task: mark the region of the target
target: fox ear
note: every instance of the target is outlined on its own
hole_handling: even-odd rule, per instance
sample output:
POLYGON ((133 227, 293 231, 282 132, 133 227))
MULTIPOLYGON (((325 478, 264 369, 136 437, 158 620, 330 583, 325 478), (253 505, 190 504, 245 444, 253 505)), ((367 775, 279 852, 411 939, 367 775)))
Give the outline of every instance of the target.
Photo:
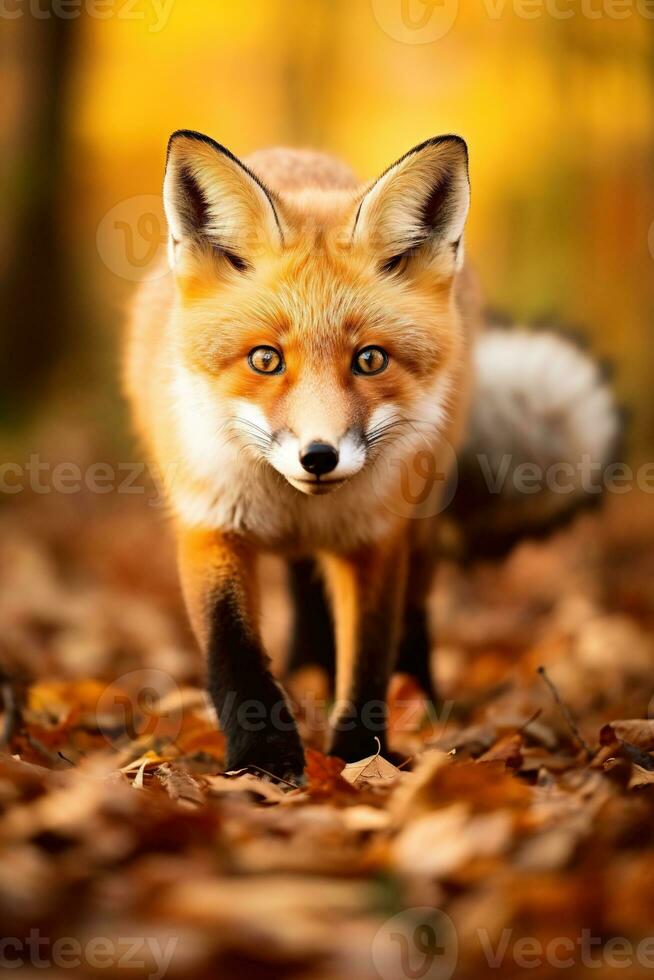
POLYGON ((411 150, 390 167, 363 195, 355 220, 353 241, 364 243, 378 253, 381 268, 390 271, 399 265, 401 259, 417 252, 436 264, 443 274, 451 274, 461 265, 463 255, 462 236, 469 205, 468 153, 465 141, 458 136, 448 135, 429 140, 411 150))
POLYGON ((208 137, 193 131, 181 130, 174 133, 169 140, 164 185, 164 206, 169 228, 169 257, 172 268, 178 264, 179 247, 186 244, 209 247, 221 253, 238 269, 246 270, 261 249, 283 245, 283 232, 272 194, 232 153, 208 137))

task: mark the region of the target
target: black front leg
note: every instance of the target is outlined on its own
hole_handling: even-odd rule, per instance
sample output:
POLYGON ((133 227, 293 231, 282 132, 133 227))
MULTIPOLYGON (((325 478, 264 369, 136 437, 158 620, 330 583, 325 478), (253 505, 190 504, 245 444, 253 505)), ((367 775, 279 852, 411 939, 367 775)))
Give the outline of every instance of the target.
POLYGON ((249 768, 293 781, 301 777, 304 767, 304 756, 298 733, 285 694, 270 672, 269 660, 262 646, 257 624, 256 568, 253 553, 246 543, 237 537, 203 532, 187 532, 180 541, 180 565, 187 604, 196 633, 207 654, 209 690, 227 741, 226 770, 249 768))

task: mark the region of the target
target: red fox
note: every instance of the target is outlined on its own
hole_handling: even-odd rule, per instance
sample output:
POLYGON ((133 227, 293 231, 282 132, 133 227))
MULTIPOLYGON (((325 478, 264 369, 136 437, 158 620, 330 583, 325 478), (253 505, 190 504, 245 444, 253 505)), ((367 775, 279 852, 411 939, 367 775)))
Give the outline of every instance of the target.
MULTIPOLYGON (((292 662, 319 656, 335 637, 336 694, 328 751, 349 762, 370 755, 384 739, 386 686, 394 669, 409 670, 431 695, 426 601, 438 555, 435 517, 411 513, 397 477, 402 463, 427 446, 444 478, 450 469, 452 452, 464 442, 474 383, 472 361, 481 320, 474 281, 464 262, 463 234, 469 203, 468 153, 464 139, 450 135, 430 139, 409 151, 373 182, 362 187, 345 165, 317 152, 279 149, 258 152, 243 162, 209 137, 182 129, 169 140, 164 186, 171 274, 143 287, 132 316, 126 359, 126 387, 140 431, 164 481, 177 532, 181 581, 192 625, 207 658, 209 691, 227 740, 227 769, 250 768, 290 780, 302 778, 304 754, 287 696, 271 672, 258 629, 257 555, 272 551, 288 559, 297 608, 292 662)), ((593 457, 604 458, 614 434, 612 400, 587 358, 575 352, 568 356, 587 372, 566 401, 574 404, 590 390, 602 432, 593 457)), ((503 367, 504 394, 546 372, 553 355, 546 350, 522 381, 520 355, 503 367)), ((540 409, 543 418, 551 407, 566 409, 565 379, 561 379, 560 398, 552 388, 540 409)), ((572 424, 567 442, 576 462, 588 440, 572 424)), ((502 339, 493 356, 502 364, 502 339)))

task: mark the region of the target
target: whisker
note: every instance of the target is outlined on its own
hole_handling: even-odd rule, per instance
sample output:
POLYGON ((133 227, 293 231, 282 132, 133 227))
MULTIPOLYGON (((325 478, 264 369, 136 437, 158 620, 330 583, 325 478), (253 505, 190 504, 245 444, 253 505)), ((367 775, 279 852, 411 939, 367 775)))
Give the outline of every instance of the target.
POLYGON ((227 430, 228 434, 224 440, 225 446, 235 443, 240 444, 239 456, 243 450, 247 449, 256 451, 260 463, 262 456, 268 459, 273 444, 278 443, 278 439, 262 427, 248 419, 238 416, 232 416, 224 421, 220 426, 220 430, 227 430), (244 438, 248 441, 243 442, 244 438))
POLYGON ((239 417, 234 417, 234 421, 245 428, 249 429, 253 434, 256 433, 268 442, 273 443, 278 441, 277 437, 270 433, 262 427, 250 420, 239 417))
POLYGON ((407 418, 397 416, 374 427, 366 434, 366 446, 371 453, 372 458, 377 458, 385 444, 392 442, 401 443, 409 441, 417 436, 425 445, 430 446, 433 439, 440 431, 440 426, 436 423, 421 419, 407 418))

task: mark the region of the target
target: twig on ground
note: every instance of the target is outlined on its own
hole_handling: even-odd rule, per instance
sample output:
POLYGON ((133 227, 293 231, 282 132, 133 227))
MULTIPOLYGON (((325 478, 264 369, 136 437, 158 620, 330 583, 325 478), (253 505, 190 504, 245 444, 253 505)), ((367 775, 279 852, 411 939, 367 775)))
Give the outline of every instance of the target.
MULTIPOLYGON (((247 770, 256 770, 256 772, 262 773, 276 783, 282 783, 294 789, 301 788, 299 784, 290 781, 258 766, 251 764, 244 768, 247 770)), ((229 775, 226 772, 225 775, 229 775)))
POLYGON ((594 753, 583 737, 569 709, 560 696, 556 687, 548 675, 544 666, 540 666, 537 671, 544 680, 550 690, 555 701, 560 710, 561 714, 576 740, 583 749, 589 760, 593 757, 594 753))
MULTIPOLYGON (((26 736, 27 742, 34 750, 38 752, 56 768, 62 768, 61 763, 64 758, 60 753, 56 753, 52 751, 37 738, 27 731, 26 736)), ((69 760, 64 761, 69 762, 69 760)))
POLYGON ((516 734, 521 735, 525 733, 529 726, 539 718, 542 713, 543 708, 538 708, 525 722, 516 729, 516 734))

